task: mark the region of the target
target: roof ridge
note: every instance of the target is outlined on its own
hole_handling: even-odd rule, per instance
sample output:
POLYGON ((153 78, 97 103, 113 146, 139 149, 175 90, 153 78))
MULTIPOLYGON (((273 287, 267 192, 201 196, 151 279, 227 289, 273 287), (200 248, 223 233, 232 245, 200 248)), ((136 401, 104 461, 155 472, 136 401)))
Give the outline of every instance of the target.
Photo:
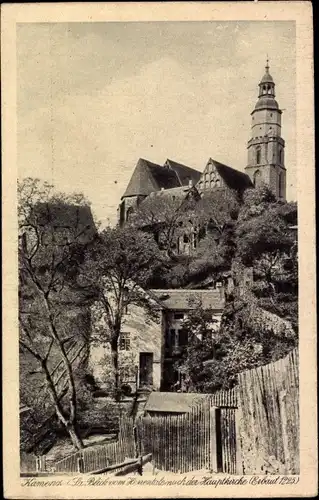
POLYGON ((201 172, 193 167, 190 167, 190 166, 183 163, 178 162, 174 160, 167 158, 165 163, 167 162, 171 162, 182 167, 186 167, 187 168, 195 171, 196 172, 201 172))

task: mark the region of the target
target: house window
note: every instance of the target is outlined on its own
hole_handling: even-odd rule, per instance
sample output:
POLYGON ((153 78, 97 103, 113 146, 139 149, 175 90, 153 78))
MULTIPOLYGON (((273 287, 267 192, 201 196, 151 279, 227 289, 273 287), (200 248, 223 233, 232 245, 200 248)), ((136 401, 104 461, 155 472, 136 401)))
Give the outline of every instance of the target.
POLYGON ((126 332, 121 332, 120 337, 120 350, 130 350, 130 333, 126 332))
POLYGON ((174 314, 174 319, 184 319, 184 313, 177 312, 175 313, 174 314))
POLYGON ((189 243, 189 239, 188 235, 184 234, 183 238, 183 242, 185 243, 189 243))

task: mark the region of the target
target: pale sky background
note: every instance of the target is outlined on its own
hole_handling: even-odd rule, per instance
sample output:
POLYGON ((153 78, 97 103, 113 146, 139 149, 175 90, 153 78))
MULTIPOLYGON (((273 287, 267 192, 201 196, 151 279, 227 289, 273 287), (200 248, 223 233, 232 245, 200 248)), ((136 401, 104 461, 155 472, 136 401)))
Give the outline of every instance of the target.
POLYGON ((267 52, 270 60, 270 72, 276 82, 276 97, 282 112, 282 135, 286 142, 287 197, 290 201, 296 197, 295 82, 295 22, 221 22, 168 22, 20 24, 17 29, 17 148, 19 177, 39 177, 54 183, 57 189, 68 192, 82 192, 91 200, 93 212, 103 224, 116 221, 116 208, 140 156, 161 165, 168 158, 203 171, 209 156, 243 172, 247 159, 247 142, 250 138, 251 114, 257 99, 259 81, 263 75, 267 52))

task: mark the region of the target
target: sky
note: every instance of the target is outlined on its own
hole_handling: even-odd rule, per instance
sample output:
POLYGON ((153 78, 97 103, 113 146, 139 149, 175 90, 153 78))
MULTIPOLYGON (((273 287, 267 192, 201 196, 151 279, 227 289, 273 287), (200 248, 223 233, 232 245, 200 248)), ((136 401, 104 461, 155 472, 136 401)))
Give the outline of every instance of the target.
POLYGON ((250 138, 251 114, 257 100, 259 80, 263 77, 267 53, 270 61, 270 72, 276 84, 276 97, 282 112, 282 135, 286 142, 287 198, 291 200, 296 198, 296 149, 295 126, 296 117, 295 80, 295 23, 289 21, 201 22, 142 22, 42 23, 19 24, 17 28, 17 154, 19 178, 35 177, 52 182, 59 191, 83 193, 91 202, 94 215, 104 225, 115 222, 117 207, 140 156, 161 165, 168 158, 202 171, 210 157, 244 172, 247 160, 247 142, 250 138))

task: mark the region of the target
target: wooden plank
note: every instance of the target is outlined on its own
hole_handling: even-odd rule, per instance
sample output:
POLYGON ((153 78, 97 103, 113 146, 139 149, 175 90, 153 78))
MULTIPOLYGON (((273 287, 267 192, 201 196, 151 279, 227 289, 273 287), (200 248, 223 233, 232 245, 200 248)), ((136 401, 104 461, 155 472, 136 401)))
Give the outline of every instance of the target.
POLYGON ((285 390, 281 390, 279 395, 281 419, 282 433, 284 452, 285 474, 289 474, 291 470, 291 458, 290 454, 288 436, 287 432, 288 422, 286 411, 286 394, 287 394, 285 390))
POLYGON ((216 407, 212 406, 210 409, 210 419, 209 423, 210 427, 210 452, 211 466, 212 472, 216 473, 218 472, 217 467, 217 451, 216 430, 216 407))

